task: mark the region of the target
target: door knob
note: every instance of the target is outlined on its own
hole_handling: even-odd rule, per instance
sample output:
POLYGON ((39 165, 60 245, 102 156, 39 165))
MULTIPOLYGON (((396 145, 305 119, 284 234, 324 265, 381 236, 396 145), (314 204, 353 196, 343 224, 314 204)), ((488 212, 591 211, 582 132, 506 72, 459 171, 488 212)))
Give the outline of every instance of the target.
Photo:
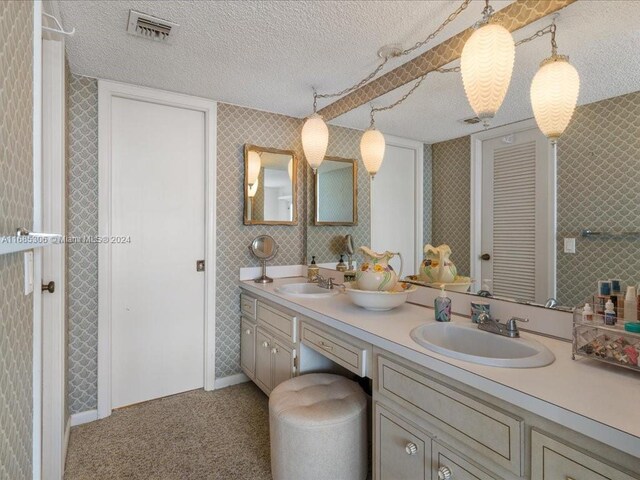
POLYGON ((491 259, 491 258, 490 254, 486 253, 484 254, 482 254, 480 258, 481 258, 481 260, 487 261, 491 259))
POLYGON ((48 291, 50 293, 54 293, 55 289, 55 282, 53 281, 51 281, 46 284, 42 284, 41 288, 42 290, 42 292, 48 291))

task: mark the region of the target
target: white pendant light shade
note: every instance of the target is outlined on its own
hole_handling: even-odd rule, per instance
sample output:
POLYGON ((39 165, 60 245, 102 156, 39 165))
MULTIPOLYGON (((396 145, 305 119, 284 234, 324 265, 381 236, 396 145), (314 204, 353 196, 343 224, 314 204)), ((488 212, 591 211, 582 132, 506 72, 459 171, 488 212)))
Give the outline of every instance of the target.
POLYGON ((260 173, 261 165, 261 160, 258 152, 254 151, 248 151, 247 170, 247 182, 249 186, 254 185, 257 181, 260 173))
POLYGON ((288 163, 287 169, 288 171, 288 175, 291 182, 293 179, 293 159, 291 159, 288 163))
POLYGON ((302 129, 302 144, 305 157, 309 165, 315 172, 324 159, 327 150, 329 133, 328 128, 321 116, 315 113, 307 118, 302 129))
POLYGON ((509 86, 513 70, 515 54, 515 46, 513 38, 510 32, 502 26, 495 24, 485 24, 474 32, 464 45, 461 57, 461 71, 464 88, 469 102, 477 116, 487 124, 486 120, 493 117, 503 102, 509 86))
POLYGON ((537 123, 541 131, 554 142, 560 137, 569 124, 577 103, 580 82, 578 72, 568 61, 568 57, 561 55, 555 55, 543 61, 540 68, 532 80, 530 94, 533 111, 537 123))
POLYGON ((255 197, 259 184, 259 182, 257 178, 254 183, 246 188, 248 188, 248 196, 251 198, 255 197))
POLYGON ((365 131, 361 139, 360 148, 362 159, 366 169, 373 178, 380 168, 384 157, 385 147, 386 146, 383 134, 374 128, 371 128, 365 131))

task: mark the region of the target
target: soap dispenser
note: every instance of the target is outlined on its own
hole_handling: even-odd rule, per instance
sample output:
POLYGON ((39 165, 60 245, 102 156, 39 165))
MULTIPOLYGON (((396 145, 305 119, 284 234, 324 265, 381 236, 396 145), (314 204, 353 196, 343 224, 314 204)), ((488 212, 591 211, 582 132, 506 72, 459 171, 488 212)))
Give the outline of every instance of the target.
POLYGON ((340 259, 337 265, 336 266, 336 270, 339 272, 344 272, 347 270, 347 266, 344 262, 342 253, 340 256, 340 259))
POLYGON ((312 260, 310 265, 308 265, 307 269, 308 281, 310 282, 314 282, 319 273, 319 268, 316 263, 315 260, 315 256, 312 256, 312 260))
POLYGON ((450 322, 451 318, 451 299, 446 296, 444 285, 442 285, 440 294, 435 300, 435 315, 436 321, 443 322, 450 322))

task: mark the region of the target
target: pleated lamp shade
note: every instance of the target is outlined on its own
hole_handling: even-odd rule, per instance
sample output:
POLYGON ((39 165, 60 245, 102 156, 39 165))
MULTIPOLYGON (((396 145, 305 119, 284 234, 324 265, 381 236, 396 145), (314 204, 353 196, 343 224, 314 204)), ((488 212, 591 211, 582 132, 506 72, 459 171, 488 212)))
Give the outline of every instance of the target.
POLYGON ((251 186, 256 183, 260 173, 261 165, 261 159, 258 152, 252 150, 248 152, 247 171, 247 183, 251 186))
POLYGON ((383 134, 374 128, 371 128, 365 131, 361 139, 360 148, 362 159, 366 169, 373 178, 380 168, 384 158, 385 146, 386 146, 383 134))
POLYGON ((309 165, 315 172, 324 159, 327 150, 329 133, 328 128, 326 124, 320 115, 315 113, 307 118, 302 129, 302 144, 305 157, 309 165))
POLYGON ((575 110, 579 92, 580 81, 578 72, 569 62, 568 57, 561 55, 555 55, 542 62, 540 68, 534 77, 531 84, 530 95, 532 107, 536 121, 541 131, 554 143, 560 137, 567 127, 575 110))
POLYGON ((515 55, 515 46, 513 38, 510 32, 502 26, 495 24, 486 24, 476 30, 464 45, 461 57, 461 71, 464 88, 469 102, 477 116, 487 125, 487 120, 494 116, 503 102, 509 86, 513 70, 515 55))

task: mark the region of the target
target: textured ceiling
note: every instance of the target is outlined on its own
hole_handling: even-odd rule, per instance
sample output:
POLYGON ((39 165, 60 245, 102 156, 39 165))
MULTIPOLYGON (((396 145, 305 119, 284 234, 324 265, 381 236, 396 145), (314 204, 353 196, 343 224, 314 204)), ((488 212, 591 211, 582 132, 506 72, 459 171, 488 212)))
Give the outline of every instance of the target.
MULTIPOLYGON (((64 28, 76 28, 76 35, 68 40, 69 61, 74 73, 186 93, 301 118, 310 113, 312 100, 311 87, 316 86, 320 92, 340 90, 365 77, 377 64, 376 52, 380 46, 396 42, 406 48, 427 36, 461 1, 166 1, 97 1, 59 0, 64 28), (128 35, 126 31, 128 12, 131 8, 176 22, 181 26, 172 43, 167 45, 128 35)), ((582 82, 579 103, 588 103, 640 89, 640 63, 637 52, 640 41, 640 5, 637 1, 605 0, 581 0, 563 10, 558 22, 559 53, 568 54, 581 75, 582 82)), ((408 101, 392 111, 378 114, 376 124, 383 132, 430 142, 453 138, 478 131, 481 127, 462 125, 457 120, 474 115, 466 101, 459 74, 431 74, 408 101)), ((530 82, 540 61, 550 54, 549 40, 548 36, 518 47, 512 85, 494 124, 501 125, 533 116, 528 96, 530 82)), ((431 45, 438 43, 478 20, 484 2, 475 1, 431 45)), ((363 129, 369 125, 367 105, 334 119, 331 123, 363 129)), ((374 105, 384 105, 397 99, 407 90, 407 86, 374 101, 374 105)), ((544 18, 536 24, 514 33, 516 40, 525 37, 548 23, 544 18)), ((510 1, 492 1, 494 8, 503 8, 510 1)), ((391 63, 385 71, 412 57, 406 56, 391 63)))

